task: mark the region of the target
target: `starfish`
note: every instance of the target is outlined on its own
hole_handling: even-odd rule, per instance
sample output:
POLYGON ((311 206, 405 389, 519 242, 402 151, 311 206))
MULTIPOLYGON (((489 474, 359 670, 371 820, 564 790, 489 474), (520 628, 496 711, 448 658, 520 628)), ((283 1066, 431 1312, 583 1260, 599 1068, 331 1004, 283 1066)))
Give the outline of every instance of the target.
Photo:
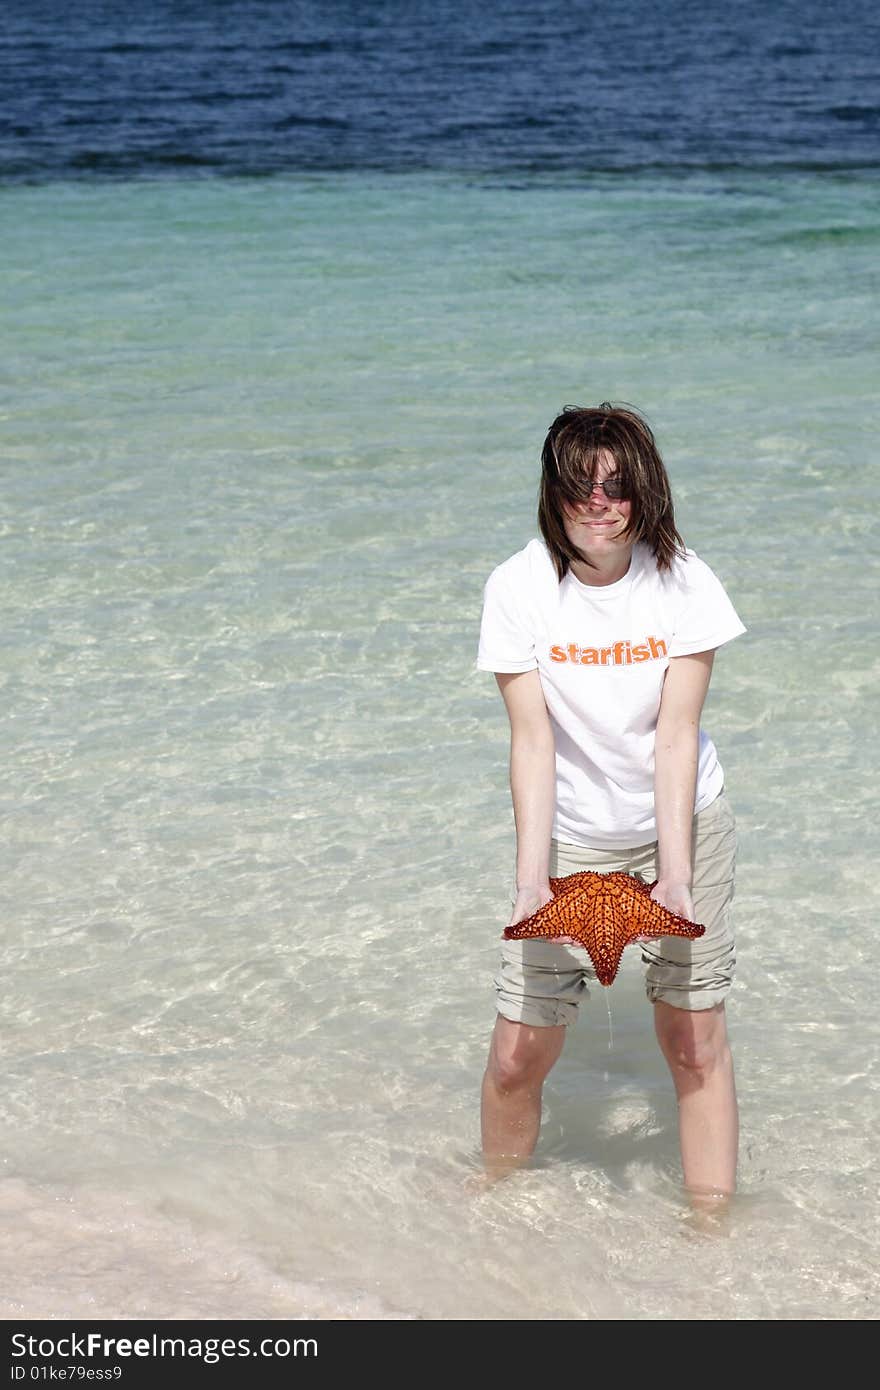
POLYGON ((706 928, 668 910, 650 897, 653 886, 626 872, 599 873, 592 871, 583 871, 549 881, 554 898, 529 918, 505 930, 504 936, 509 939, 569 936, 587 949, 601 985, 610 986, 616 975, 624 947, 631 942, 646 938, 673 935, 695 939, 704 934, 706 928))

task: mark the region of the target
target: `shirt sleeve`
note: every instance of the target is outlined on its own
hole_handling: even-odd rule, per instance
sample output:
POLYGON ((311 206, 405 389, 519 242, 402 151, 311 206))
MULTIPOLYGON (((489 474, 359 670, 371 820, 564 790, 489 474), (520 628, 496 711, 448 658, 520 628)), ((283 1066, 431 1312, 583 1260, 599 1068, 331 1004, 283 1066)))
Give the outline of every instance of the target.
POLYGON ((710 568, 691 551, 683 564, 673 634, 669 652, 670 657, 694 654, 701 651, 715 649, 745 632, 746 628, 740 619, 720 581, 710 568))
POLYGON ((508 565, 501 565, 493 572, 485 586, 481 627, 476 669, 501 673, 519 673, 537 668, 535 635, 530 625, 528 606, 520 596, 508 565))

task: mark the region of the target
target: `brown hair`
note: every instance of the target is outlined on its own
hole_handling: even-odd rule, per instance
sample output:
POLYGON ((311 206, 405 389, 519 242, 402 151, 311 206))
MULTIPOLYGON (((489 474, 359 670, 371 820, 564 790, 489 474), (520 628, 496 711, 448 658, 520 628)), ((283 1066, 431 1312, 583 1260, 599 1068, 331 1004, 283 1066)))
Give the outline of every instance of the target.
POLYGON ((645 541, 654 555, 659 571, 669 568, 675 555, 683 556, 685 545, 675 525, 670 482, 649 425, 634 408, 603 403, 597 408, 566 406, 553 422, 544 443, 538 513, 539 526, 561 581, 573 561, 591 564, 580 552, 573 548, 565 533, 563 503, 586 502, 590 498, 601 452, 608 451, 614 459, 625 499, 631 502, 631 515, 625 534, 631 542, 645 541))

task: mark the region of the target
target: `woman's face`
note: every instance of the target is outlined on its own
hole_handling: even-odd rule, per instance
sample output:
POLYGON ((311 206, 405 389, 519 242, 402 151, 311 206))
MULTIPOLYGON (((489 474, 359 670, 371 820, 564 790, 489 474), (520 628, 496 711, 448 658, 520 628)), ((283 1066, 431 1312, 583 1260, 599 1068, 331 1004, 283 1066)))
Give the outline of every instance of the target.
POLYGON ((570 543, 592 561, 597 562, 617 556, 631 548, 632 543, 623 536, 631 515, 632 503, 625 499, 614 500, 607 498, 599 485, 607 479, 617 478, 617 467, 613 456, 606 450, 600 454, 591 497, 587 502, 563 504, 564 523, 566 535, 570 543))

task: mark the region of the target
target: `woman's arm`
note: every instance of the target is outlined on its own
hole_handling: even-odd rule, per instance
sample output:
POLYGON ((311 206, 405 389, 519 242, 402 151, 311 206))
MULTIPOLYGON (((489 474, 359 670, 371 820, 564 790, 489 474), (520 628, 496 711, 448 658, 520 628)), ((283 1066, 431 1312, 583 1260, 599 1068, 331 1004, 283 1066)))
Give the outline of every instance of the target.
POLYGON ((553 898, 549 883, 549 852, 555 801, 555 743, 538 670, 512 674, 495 674, 507 710, 511 731, 510 780, 517 839, 516 879, 517 897, 509 926, 524 919, 553 898))
POLYGON ((655 809, 658 838, 658 881, 652 896, 672 911, 693 920, 692 883, 692 836, 698 757, 700 718, 712 671, 714 650, 671 659, 664 681, 655 739, 655 809))

